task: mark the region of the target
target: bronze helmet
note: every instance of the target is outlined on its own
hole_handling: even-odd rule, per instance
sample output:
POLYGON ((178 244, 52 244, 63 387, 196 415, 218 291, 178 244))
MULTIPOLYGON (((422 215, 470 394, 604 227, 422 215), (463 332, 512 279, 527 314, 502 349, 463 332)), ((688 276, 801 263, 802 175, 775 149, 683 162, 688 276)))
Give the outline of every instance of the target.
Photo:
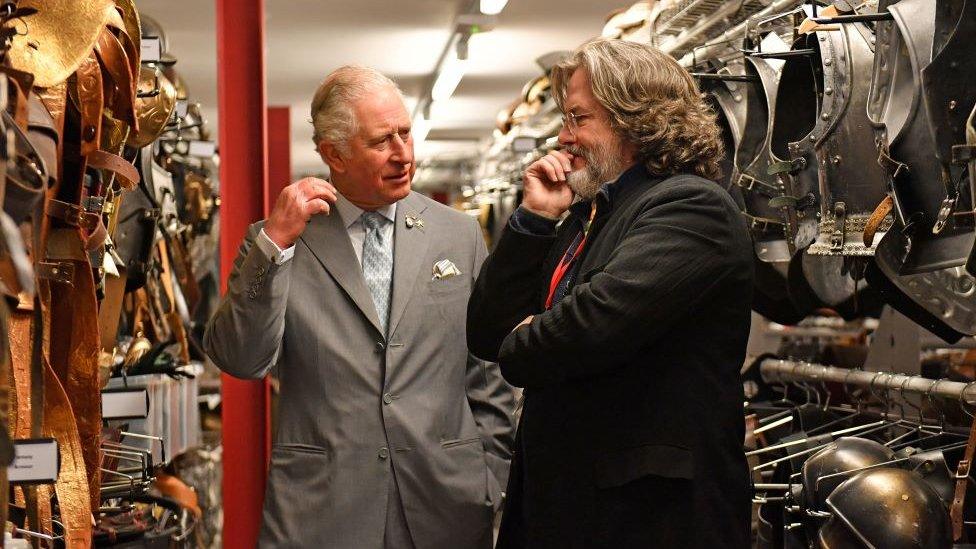
POLYGON ((952 536, 947 508, 935 490, 915 473, 901 469, 885 467, 862 472, 838 486, 825 502, 833 515, 819 531, 819 546, 824 549, 869 548, 900 549, 936 549, 952 547, 952 536))
POLYGON ((842 437, 811 456, 803 465, 802 480, 807 508, 814 511, 826 511, 826 500, 836 487, 856 473, 857 469, 880 464, 893 460, 894 451, 873 440, 855 437, 842 437), (822 476, 851 471, 851 475, 841 475, 821 480, 822 476))

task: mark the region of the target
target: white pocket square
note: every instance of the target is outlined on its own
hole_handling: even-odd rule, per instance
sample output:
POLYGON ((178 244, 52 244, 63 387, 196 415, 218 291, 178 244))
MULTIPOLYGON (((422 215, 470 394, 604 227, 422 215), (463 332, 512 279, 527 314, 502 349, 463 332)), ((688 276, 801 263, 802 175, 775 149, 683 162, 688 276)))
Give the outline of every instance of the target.
POLYGON ((461 272, 453 262, 447 259, 443 259, 434 263, 432 280, 445 279, 462 274, 461 272))

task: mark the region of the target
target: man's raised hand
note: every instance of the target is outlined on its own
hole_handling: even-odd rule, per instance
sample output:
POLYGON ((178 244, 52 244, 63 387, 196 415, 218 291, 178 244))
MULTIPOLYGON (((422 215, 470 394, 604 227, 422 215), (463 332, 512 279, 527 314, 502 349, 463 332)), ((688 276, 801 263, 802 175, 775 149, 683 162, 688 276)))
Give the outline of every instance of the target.
POLYGON ((265 233, 279 248, 284 249, 291 247, 304 231, 313 214, 330 214, 332 204, 337 200, 337 192, 334 186, 326 180, 310 177, 306 177, 285 187, 279 195, 264 228, 265 233))
POLYGON ((523 176, 524 190, 523 206, 532 212, 553 219, 557 219, 567 210, 572 202, 574 194, 566 182, 568 175, 572 171, 571 164, 573 155, 565 151, 553 150, 527 168, 523 176))

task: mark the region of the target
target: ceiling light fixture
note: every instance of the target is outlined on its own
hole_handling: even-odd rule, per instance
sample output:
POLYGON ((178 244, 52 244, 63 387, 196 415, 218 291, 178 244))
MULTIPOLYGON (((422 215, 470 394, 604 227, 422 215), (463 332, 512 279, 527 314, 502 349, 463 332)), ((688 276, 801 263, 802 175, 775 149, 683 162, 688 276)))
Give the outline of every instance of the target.
POLYGON ((413 118, 411 132, 413 137, 414 145, 416 146, 424 142, 431 128, 430 122, 423 113, 419 113, 413 118))
POLYGON ((444 62, 431 89, 431 97, 433 101, 442 101, 451 97, 457 88, 467 69, 467 60, 458 59, 457 56, 452 53, 444 62))
POLYGON ((496 15, 500 13, 508 3, 508 0, 480 0, 480 10, 482 14, 489 15, 496 15))
POLYGON ((433 101, 442 101, 448 99, 452 96, 464 75, 467 69, 468 61, 468 40, 471 35, 458 33, 445 51, 440 62, 435 80, 432 86, 430 96, 433 101))

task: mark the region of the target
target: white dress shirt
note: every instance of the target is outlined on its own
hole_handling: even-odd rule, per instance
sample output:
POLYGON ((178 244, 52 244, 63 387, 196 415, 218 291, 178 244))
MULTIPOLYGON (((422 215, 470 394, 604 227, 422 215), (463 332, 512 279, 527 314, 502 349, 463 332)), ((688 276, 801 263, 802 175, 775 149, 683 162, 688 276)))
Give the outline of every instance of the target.
MULTIPOLYGON (((345 226, 358 260, 361 264, 365 230, 360 218, 364 211, 339 194, 330 214, 334 216, 337 211, 345 226)), ((271 239, 262 228, 256 240, 256 244, 272 262, 278 265, 284 264, 294 256, 294 245, 282 250, 271 239)), ((392 243, 396 208, 396 203, 377 209, 376 211, 391 222, 383 226, 383 238, 392 243)))

